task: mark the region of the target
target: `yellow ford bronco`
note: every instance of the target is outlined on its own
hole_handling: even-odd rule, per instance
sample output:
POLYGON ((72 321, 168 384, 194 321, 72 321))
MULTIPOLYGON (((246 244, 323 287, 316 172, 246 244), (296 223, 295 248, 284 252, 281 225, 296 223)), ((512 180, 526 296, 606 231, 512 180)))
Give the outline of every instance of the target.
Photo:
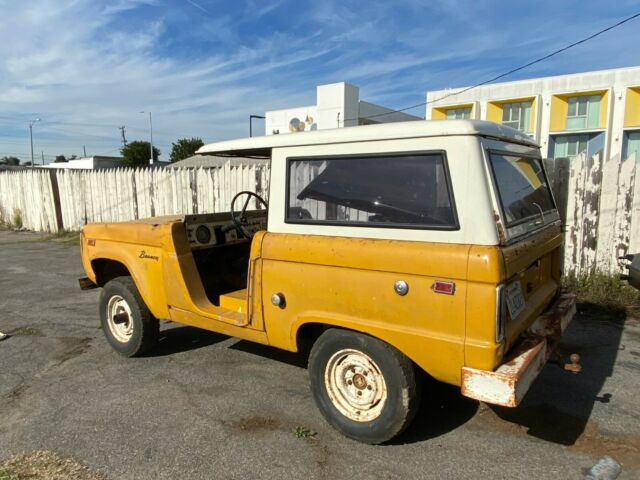
POLYGON ((439 381, 459 386, 463 395, 494 404, 516 407, 538 374, 575 311, 575 298, 560 294, 562 232, 560 218, 542 165, 539 146, 529 137, 513 129, 488 122, 460 120, 395 123, 228 141, 203 146, 198 153, 270 159, 270 182, 268 199, 248 191, 236 192, 229 212, 153 218, 129 222, 88 224, 81 234, 82 262, 88 278, 81 279, 81 287, 102 287, 99 310, 104 335, 115 350, 126 356, 139 356, 155 346, 161 321, 178 322, 295 352, 310 346, 308 366, 312 396, 327 421, 345 435, 366 443, 382 443, 401 433, 413 419, 420 401, 417 372, 420 368, 439 381))

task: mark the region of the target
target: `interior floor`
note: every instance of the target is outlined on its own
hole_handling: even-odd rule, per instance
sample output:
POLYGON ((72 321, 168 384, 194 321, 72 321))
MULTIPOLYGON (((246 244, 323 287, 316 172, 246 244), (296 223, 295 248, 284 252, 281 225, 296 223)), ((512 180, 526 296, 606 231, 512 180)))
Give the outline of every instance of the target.
POLYGON ((217 306, 220 306, 220 295, 247 288, 247 278, 251 241, 245 240, 232 244, 214 247, 209 249, 193 250, 192 253, 206 294, 210 302, 217 306))

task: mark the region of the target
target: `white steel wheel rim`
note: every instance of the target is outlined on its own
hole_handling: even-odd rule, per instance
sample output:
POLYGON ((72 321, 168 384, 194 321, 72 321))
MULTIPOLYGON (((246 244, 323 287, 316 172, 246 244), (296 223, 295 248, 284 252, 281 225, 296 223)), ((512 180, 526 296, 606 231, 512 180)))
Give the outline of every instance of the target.
POLYGON ((376 363, 367 355, 362 352, 351 349, 344 349, 333 354, 327 363, 324 377, 326 389, 329 397, 336 409, 347 418, 359 422, 366 422, 374 420, 380 416, 387 400, 387 389, 385 379, 376 363))
POLYGON ((128 342, 133 334, 133 328, 134 330, 131 308, 124 298, 118 295, 114 295, 109 300, 107 307, 107 321, 110 332, 117 341, 124 343, 128 342))

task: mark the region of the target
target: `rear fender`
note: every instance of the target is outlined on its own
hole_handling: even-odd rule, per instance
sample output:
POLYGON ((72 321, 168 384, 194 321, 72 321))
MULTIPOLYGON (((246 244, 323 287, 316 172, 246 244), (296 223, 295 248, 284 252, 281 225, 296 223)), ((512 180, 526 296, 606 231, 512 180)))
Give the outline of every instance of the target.
POLYGON ((304 347, 298 343, 304 341, 298 334, 300 330, 311 325, 316 325, 321 328, 314 329, 317 333, 327 328, 340 328, 353 331, 374 337, 389 344, 401 352, 427 373, 438 380, 455 385, 460 385, 461 377, 452 372, 451 364, 445 366, 446 362, 438 361, 439 356, 448 355, 444 358, 456 358, 460 353, 461 345, 455 341, 448 341, 425 334, 424 330, 407 328, 397 329, 391 329, 385 322, 366 321, 346 316, 327 315, 322 312, 309 312, 309 314, 298 318, 292 325, 290 340, 290 344, 282 347, 292 351, 299 351, 304 347))

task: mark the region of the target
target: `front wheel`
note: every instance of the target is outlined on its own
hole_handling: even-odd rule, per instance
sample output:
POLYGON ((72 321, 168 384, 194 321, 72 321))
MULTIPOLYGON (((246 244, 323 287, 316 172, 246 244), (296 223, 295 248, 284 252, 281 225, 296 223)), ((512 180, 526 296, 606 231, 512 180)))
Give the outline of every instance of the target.
POLYGON ((119 353, 128 357, 140 356, 156 345, 159 335, 159 322, 153 316, 147 307, 131 277, 127 276, 123 276, 112 279, 104 285, 100 298, 100 314, 102 329, 110 345, 119 353))
POLYGON ((309 370, 312 394, 319 409, 327 421, 346 436, 365 443, 376 444, 386 442, 401 433, 412 421, 418 409, 420 397, 414 367, 411 361, 395 348, 380 340, 359 333, 331 328, 321 335, 312 348, 309 359, 309 370))

